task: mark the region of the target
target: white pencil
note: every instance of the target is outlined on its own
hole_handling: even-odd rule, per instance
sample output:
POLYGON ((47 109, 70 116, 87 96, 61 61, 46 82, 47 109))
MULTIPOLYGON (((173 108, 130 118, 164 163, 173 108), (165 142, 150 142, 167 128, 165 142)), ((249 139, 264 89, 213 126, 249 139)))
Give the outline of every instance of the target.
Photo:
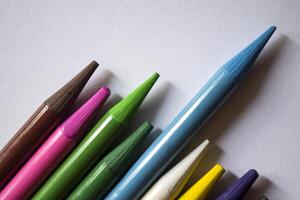
POLYGON ((196 168, 207 149, 209 142, 210 141, 206 140, 195 149, 171 169, 162 176, 146 193, 142 198, 142 200, 172 200, 176 198, 180 193, 184 186, 187 182, 193 172, 196 168))

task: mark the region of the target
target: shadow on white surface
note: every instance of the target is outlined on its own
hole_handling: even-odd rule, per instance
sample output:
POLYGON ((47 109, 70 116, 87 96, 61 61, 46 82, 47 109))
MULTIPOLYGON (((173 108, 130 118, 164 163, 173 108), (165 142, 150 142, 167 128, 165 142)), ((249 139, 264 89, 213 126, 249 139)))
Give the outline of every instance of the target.
MULTIPOLYGON (((267 178, 263 176, 260 176, 251 189, 250 189, 245 198, 245 200, 259 199, 262 195, 266 194, 270 188, 271 187, 276 187, 274 183, 273 183, 267 178)), ((274 200, 276 199, 271 199, 274 200)))

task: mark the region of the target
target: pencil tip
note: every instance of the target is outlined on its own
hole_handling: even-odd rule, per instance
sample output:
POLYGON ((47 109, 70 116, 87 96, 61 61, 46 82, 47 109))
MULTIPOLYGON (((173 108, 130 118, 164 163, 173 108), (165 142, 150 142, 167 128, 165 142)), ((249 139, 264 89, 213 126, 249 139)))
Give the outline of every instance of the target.
POLYGON ((132 160, 132 155, 131 155, 142 139, 146 137, 151 131, 154 127, 147 121, 142 124, 125 140, 110 153, 106 156, 103 160, 109 168, 117 174, 119 174, 123 172, 128 166, 132 160))
POLYGON ((99 66, 98 62, 94 60, 92 60, 90 64, 91 65, 95 66, 99 66))
POLYGON ((230 60, 223 66, 223 69, 233 76, 233 77, 236 81, 240 81, 248 71, 259 55, 270 38, 276 29, 276 26, 272 26, 268 29, 249 45, 230 60))
POLYGON ((274 32, 277 28, 277 27, 273 25, 273 26, 270 27, 270 29, 274 32))
POLYGON ((113 107, 109 112, 119 123, 124 124, 125 124, 138 109, 153 86, 159 77, 159 73, 155 73, 143 83, 126 97, 113 107))
POLYGON ((54 94, 50 97, 47 99, 45 103, 50 107, 50 109, 57 113, 59 115, 64 115, 71 107, 74 103, 76 99, 79 95, 86 84, 98 66, 98 63, 95 61, 93 61, 88 65, 79 73, 72 79, 54 94))
POLYGON ((64 134, 69 138, 75 138, 81 135, 88 126, 90 121, 97 109, 101 107, 110 95, 110 91, 107 87, 103 87, 97 92, 83 105, 73 114, 61 125, 64 129, 64 134))
POLYGON ((179 200, 198 199, 205 199, 208 194, 211 190, 215 184, 221 177, 225 171, 223 167, 219 164, 217 164, 212 168, 199 180, 178 199, 179 200))
POLYGON ((221 200, 238 199, 242 199, 246 194, 253 184, 258 177, 259 176, 256 170, 252 169, 251 169, 240 178, 231 185, 224 193, 219 196, 216 200, 221 200))

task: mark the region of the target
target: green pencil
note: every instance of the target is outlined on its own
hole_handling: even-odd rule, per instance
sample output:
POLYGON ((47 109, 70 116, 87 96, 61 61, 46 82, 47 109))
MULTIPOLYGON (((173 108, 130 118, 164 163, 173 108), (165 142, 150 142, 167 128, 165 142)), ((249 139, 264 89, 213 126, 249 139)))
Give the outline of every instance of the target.
POLYGON ((107 112, 94 127, 85 137, 82 141, 44 184, 32 198, 36 200, 55 200, 64 199, 79 183, 91 169, 101 158, 107 152, 108 148, 113 142, 121 131, 126 125, 138 109, 152 87, 160 75, 155 73, 147 80, 130 94, 107 112))
POLYGON ((124 173, 128 168, 132 162, 133 158, 132 154, 139 143, 152 129, 152 125, 146 121, 142 125, 123 142, 101 160, 81 183, 77 187, 66 200, 81 200, 102 199, 109 190, 124 173))

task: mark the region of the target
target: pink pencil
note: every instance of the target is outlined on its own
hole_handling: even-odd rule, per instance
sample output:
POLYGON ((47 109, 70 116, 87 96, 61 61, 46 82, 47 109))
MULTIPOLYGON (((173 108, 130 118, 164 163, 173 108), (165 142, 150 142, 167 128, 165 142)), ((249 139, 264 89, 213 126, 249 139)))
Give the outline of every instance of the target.
POLYGON ((33 193, 53 171, 64 158, 75 146, 82 137, 85 130, 88 126, 87 125, 95 111, 102 106, 110 94, 110 90, 104 86, 80 108, 59 126, 44 143, 35 153, 31 158, 0 193, 0 200, 21 200, 29 198, 33 193))

